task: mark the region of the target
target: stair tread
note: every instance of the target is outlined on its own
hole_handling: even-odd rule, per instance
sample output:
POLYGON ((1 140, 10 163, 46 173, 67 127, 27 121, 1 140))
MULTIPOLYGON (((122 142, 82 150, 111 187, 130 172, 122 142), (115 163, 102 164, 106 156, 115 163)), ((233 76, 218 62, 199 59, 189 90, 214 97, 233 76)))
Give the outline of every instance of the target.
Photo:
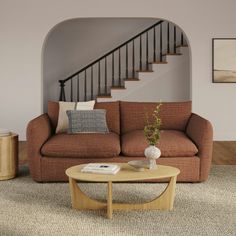
POLYGON ((116 88, 117 90, 120 89, 125 89, 125 87, 123 86, 113 86, 110 88, 115 90, 116 88))
POLYGON ((152 62, 148 63, 150 64, 167 64, 169 62, 163 61, 154 61, 152 62))
POLYGON ((188 47, 188 45, 180 45, 176 46, 176 48, 184 47, 188 47))
POLYGON ((154 71, 152 70, 136 70, 136 72, 143 72, 141 73, 145 72, 143 73, 149 73, 154 71))
POLYGON ((174 56, 178 56, 183 54, 181 53, 167 53, 163 54, 163 56, 171 55, 174 56))
POLYGON ((97 94, 97 98, 112 98, 111 94, 99 94, 98 96, 97 94))
POLYGON ((139 79, 137 78, 127 78, 129 79, 124 79, 124 81, 139 81, 139 79))

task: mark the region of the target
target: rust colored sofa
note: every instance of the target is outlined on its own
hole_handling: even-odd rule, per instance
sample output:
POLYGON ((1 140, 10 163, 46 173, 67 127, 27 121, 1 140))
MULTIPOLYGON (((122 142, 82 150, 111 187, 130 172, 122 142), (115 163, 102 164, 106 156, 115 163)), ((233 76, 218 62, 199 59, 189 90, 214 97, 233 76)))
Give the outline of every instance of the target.
MULTIPOLYGON (((27 149, 29 160, 30 173, 33 179, 38 182, 68 181, 64 171, 71 166, 84 163, 97 162, 127 162, 131 160, 144 159, 144 150, 148 145, 144 136, 143 130, 146 120, 146 114, 151 116, 157 104, 153 103, 125 102, 120 101, 114 102, 95 103, 95 109, 106 109, 107 113, 107 122, 110 133, 106 134, 68 134, 64 133, 60 134, 55 134, 55 130, 57 125, 59 106, 59 102, 48 102, 48 113, 40 116, 29 122, 27 129, 27 149)), ((182 182, 198 182, 205 181, 208 176, 211 164, 212 155, 213 135, 212 127, 209 121, 195 114, 191 113, 191 102, 178 102, 174 103, 163 103, 161 108, 162 128, 161 138, 159 144, 162 154, 157 162, 160 164, 173 166, 179 168, 181 172, 178 177, 177 181, 182 182)))

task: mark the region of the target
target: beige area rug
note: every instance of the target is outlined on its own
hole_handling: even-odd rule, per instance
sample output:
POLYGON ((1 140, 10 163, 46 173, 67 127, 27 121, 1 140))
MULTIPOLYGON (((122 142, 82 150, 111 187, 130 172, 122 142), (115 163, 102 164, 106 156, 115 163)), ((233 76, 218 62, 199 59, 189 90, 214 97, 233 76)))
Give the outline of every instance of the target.
MULTIPOLYGON (((205 235, 236 235, 236 166, 213 166, 209 180, 205 183, 189 184, 177 184, 175 202, 173 211, 144 211, 114 212, 113 219, 111 220, 106 219, 106 211, 77 211, 71 209, 68 184, 64 183, 60 183, 40 184, 33 181, 28 174, 27 167, 21 168, 21 176, 12 180, 0 182, 0 235, 4 236, 8 235, 13 236, 55 235, 59 236, 80 235, 90 235, 94 236, 101 235, 143 235, 147 236, 156 235, 205 235)), ((115 184, 113 190, 114 197, 115 201, 132 202, 139 202, 156 197, 157 193, 163 190, 165 186, 164 184, 134 184, 115 184)), ((105 199, 106 193, 106 184, 81 184, 83 190, 91 196, 100 199, 105 199)))

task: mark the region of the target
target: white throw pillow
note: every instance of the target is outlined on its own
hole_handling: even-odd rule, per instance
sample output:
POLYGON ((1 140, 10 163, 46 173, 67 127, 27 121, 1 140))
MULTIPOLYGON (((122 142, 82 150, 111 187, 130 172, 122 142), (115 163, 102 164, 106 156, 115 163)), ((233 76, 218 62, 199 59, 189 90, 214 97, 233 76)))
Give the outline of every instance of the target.
POLYGON ((57 133, 67 132, 69 124, 68 119, 68 117, 66 113, 67 110, 93 110, 93 108, 95 104, 95 100, 91 101, 85 102, 59 102, 59 110, 58 121, 57 125, 56 132, 57 133))
POLYGON ((59 133, 66 132, 68 128, 68 118, 66 112, 68 110, 75 110, 76 104, 75 102, 59 102, 59 110, 58 121, 56 131, 56 133, 59 133))
POLYGON ((93 110, 95 104, 95 100, 91 100, 93 101, 82 102, 78 102, 77 101, 76 110, 93 110))

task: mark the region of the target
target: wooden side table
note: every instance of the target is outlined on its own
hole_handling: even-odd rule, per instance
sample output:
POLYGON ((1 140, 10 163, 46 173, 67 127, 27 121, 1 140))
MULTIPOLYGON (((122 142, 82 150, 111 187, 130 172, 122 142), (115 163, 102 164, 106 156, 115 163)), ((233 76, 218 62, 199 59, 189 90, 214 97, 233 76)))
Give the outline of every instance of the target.
POLYGON ((5 180, 13 178, 17 175, 18 171, 18 135, 13 133, 9 134, 11 135, 0 137, 0 180, 5 180))

